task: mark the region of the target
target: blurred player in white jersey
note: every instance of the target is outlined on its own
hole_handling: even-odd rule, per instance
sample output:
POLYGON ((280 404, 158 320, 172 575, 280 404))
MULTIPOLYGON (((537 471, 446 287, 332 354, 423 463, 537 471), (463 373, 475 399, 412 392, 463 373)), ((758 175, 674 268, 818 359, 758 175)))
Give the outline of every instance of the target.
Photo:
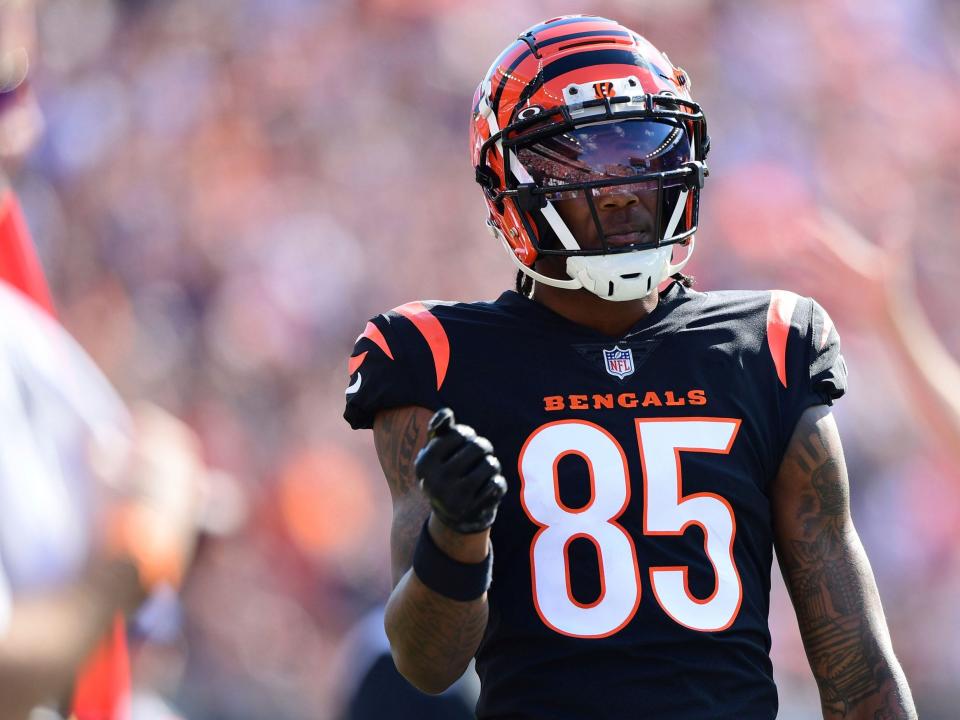
POLYGON ((195 531, 196 486, 201 470, 194 438, 181 424, 156 409, 142 408, 134 421, 104 378, 65 331, 21 294, 0 283, 0 421, 5 429, 0 438, 0 698, 0 719, 23 718, 36 703, 60 698, 70 687, 77 669, 112 623, 116 612, 131 612, 158 583, 177 584, 189 557, 195 531))
POLYGON ((79 720, 122 720, 128 713, 124 689, 125 656, 120 613, 130 613, 158 583, 177 584, 188 562, 196 531, 196 492, 202 471, 196 440, 185 426, 156 408, 141 408, 133 416, 83 351, 51 317, 52 303, 15 197, 2 174, 3 164, 27 150, 40 131, 39 116, 27 82, 34 23, 32 0, 0 0, 0 428, 0 634, 0 720, 25 718, 33 707, 47 700, 55 704, 72 694, 69 711, 79 720), (115 641, 87 659, 99 640, 113 629, 115 641), (87 665, 79 681, 76 674, 86 659, 87 665))

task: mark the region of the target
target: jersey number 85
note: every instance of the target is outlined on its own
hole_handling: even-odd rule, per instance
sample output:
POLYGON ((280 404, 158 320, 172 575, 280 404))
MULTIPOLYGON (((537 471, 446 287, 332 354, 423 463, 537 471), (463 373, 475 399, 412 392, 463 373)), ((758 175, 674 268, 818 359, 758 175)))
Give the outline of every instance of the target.
MULTIPOLYGON (((521 503, 529 518, 540 527, 531 545, 531 568, 534 603, 543 622, 558 633, 581 638, 601 638, 615 634, 628 624, 639 607, 641 595, 640 571, 632 538, 617 521, 631 501, 627 459, 622 447, 610 433, 595 424, 580 420, 565 420, 547 424, 534 431, 520 452, 521 503), (576 538, 585 538, 595 545, 600 573, 600 596, 590 604, 580 603, 573 597, 569 577, 568 545, 576 538), (560 499, 557 467, 561 459, 568 455, 581 456, 588 467, 592 497, 582 508, 570 509, 560 499)), ((696 631, 719 631, 728 628, 737 616, 742 598, 742 586, 732 554, 736 523, 731 505, 719 495, 704 492, 682 496, 680 451, 729 454, 741 421, 723 418, 635 420, 643 472, 643 535, 680 536, 690 524, 700 525, 705 535, 704 550, 713 567, 716 579, 714 592, 704 599, 690 594, 686 567, 649 567, 650 583, 660 607, 677 623, 696 631)))

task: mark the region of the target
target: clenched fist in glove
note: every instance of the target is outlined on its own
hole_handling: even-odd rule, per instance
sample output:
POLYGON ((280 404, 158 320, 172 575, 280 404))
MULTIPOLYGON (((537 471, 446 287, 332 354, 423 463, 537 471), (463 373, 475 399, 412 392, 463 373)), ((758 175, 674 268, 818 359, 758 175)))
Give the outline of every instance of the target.
POLYGON ((415 469, 422 488, 430 501, 433 511, 442 522, 455 531, 466 534, 480 532, 490 527, 494 521, 499 504, 507 489, 506 481, 501 474, 501 466, 494 454, 492 444, 485 438, 479 437, 471 427, 455 423, 453 411, 443 407, 433 415, 428 426, 428 443, 417 455, 415 469))

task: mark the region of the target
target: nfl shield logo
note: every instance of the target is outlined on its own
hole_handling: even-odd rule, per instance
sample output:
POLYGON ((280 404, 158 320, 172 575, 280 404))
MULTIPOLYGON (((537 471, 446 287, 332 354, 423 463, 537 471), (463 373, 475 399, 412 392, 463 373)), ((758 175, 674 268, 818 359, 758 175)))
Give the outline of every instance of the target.
POLYGON ((613 349, 603 351, 606 369, 608 373, 622 379, 634 372, 634 365, 632 352, 631 348, 621 349, 616 345, 613 349))

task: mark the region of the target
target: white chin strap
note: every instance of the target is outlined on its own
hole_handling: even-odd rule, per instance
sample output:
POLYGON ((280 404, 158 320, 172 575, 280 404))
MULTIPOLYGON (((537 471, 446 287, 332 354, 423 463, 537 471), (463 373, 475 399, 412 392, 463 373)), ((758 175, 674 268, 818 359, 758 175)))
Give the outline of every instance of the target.
MULTIPOLYGON (((687 250, 682 260, 677 263, 672 263, 674 244, 652 249, 621 253, 591 256, 574 256, 567 258, 566 267, 567 274, 579 281, 583 288, 604 299, 614 301, 625 301, 639 299, 655 291, 662 282, 685 266, 693 252, 695 243, 692 235, 686 246, 687 250)), ((689 190, 683 190, 680 194, 664 234, 665 239, 672 237, 684 211, 689 190)), ((557 220, 563 224, 558 215, 557 220)))
MULTIPOLYGON (((585 289, 604 299, 614 301, 628 301, 642 298, 655 291, 662 282, 685 266, 694 250, 695 242, 692 236, 685 246, 687 250, 683 258, 677 263, 672 262, 674 244, 653 249, 603 255, 567 257, 566 270, 571 280, 561 280, 544 275, 521 263, 501 233, 497 233, 511 257, 520 270, 538 282, 564 289, 585 289)), ((541 213, 566 250, 581 250, 579 245, 549 200, 541 213)), ((689 190, 683 190, 679 195, 664 236, 668 238, 673 235, 685 209, 689 190)), ((525 168, 511 155, 511 168, 521 182, 531 182, 525 168)))
POLYGON ((694 249, 694 239, 692 235, 686 246, 686 254, 677 264, 672 262, 673 249, 677 245, 669 245, 658 248, 625 253, 593 256, 575 256, 567 258, 566 269, 568 274, 579 282, 583 288, 604 299, 614 301, 625 301, 639 299, 655 291, 662 282, 682 269, 688 261, 694 249))

